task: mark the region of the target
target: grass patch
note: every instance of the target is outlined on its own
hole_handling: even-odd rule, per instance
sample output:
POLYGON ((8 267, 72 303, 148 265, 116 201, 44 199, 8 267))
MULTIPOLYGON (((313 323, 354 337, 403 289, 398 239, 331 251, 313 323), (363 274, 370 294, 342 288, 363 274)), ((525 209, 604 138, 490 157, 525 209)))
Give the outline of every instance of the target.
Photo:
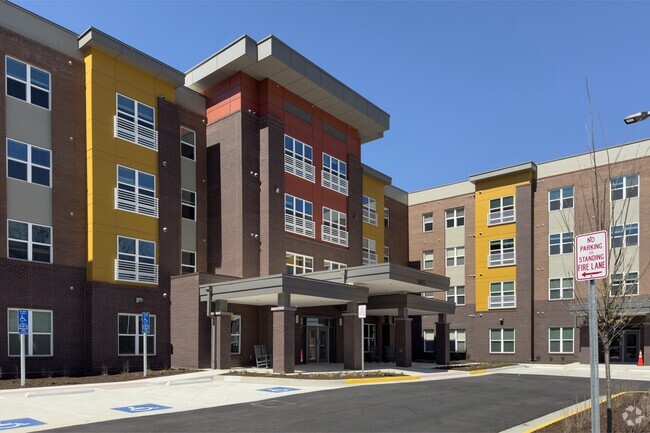
POLYGON ((479 361, 475 362, 463 362, 453 363, 447 366, 442 366, 436 367, 443 369, 465 371, 484 370, 504 367, 517 365, 516 363, 508 362, 484 362, 479 361))

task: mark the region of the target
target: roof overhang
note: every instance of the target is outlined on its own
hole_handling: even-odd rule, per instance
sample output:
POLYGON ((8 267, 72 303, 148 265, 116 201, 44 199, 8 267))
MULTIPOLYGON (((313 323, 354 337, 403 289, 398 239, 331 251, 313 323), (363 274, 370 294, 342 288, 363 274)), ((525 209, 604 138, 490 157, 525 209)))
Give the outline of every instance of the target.
POLYGON ((150 75, 160 79, 172 85, 176 88, 183 86, 185 79, 185 74, 124 43, 101 31, 90 26, 78 39, 79 49, 84 52, 91 48, 95 48, 150 75))
POLYGON ((251 278, 215 284, 200 285, 200 301, 206 301, 211 290, 213 301, 222 300, 234 303, 262 306, 273 306, 278 305, 278 294, 290 295, 291 306, 298 307, 307 307, 333 305, 340 305, 349 302, 363 303, 368 301, 368 288, 360 286, 355 286, 329 281, 317 280, 300 276, 278 275, 265 277, 251 278))
POLYGON ((499 177, 512 175, 518 173, 528 171, 532 172, 534 177, 537 171, 537 167, 535 163, 531 162, 526 162, 528 163, 524 163, 512 166, 502 168, 470 176, 469 179, 470 182, 474 183, 491 179, 499 177))
POLYGON ((419 295, 423 292, 444 291, 448 290, 450 282, 448 277, 421 271, 416 269, 391 263, 379 263, 381 264, 358 266, 339 270, 318 272, 306 274, 304 278, 332 281, 368 287, 370 296, 390 294, 400 294, 411 293, 419 295))
POLYGON ((455 314, 455 303, 420 296, 415 294, 394 294, 392 295, 387 295, 371 296, 368 301, 367 310, 369 315, 380 316, 398 316, 401 309, 404 309, 409 316, 413 316, 439 314, 455 314))
POLYGON ((236 73, 241 71, 259 81, 267 78, 280 85, 340 120, 353 127, 358 131, 362 144, 382 137, 384 132, 389 129, 390 116, 384 111, 272 35, 265 38, 258 42, 248 36, 244 35, 188 71, 185 78, 185 84, 197 92, 202 93, 236 73))

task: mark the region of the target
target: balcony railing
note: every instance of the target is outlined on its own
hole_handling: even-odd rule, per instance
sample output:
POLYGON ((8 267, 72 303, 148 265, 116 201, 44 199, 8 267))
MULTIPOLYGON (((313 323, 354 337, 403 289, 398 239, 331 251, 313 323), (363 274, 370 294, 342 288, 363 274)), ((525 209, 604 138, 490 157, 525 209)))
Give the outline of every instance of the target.
POLYGON ((158 265, 146 263, 142 263, 131 261, 115 259, 115 280, 137 282, 149 284, 158 284, 159 276, 158 265))
POLYGON ((375 264, 377 263, 377 257, 376 252, 370 251, 363 251, 362 254, 362 262, 364 265, 375 264))
POLYGON ((376 211, 371 209, 363 208, 362 211, 362 221, 376 226, 377 224, 377 215, 376 211))
POLYGON ((488 263, 489 267, 507 266, 516 264, 516 260, 515 253, 514 249, 508 249, 501 252, 489 254, 488 259, 488 263))
POLYGON ((158 133, 156 130, 140 125, 136 123, 114 115, 114 136, 140 145, 158 151, 158 133))
POLYGON ((304 161, 299 160, 294 157, 290 155, 285 154, 285 162, 284 166, 285 172, 289 173, 296 176, 303 178, 310 181, 310 182, 315 183, 315 167, 311 164, 304 161))
POLYGON ((490 212, 488 215, 488 226, 516 222, 516 214, 514 209, 508 209, 506 210, 490 212))
POLYGON ((328 242, 348 247, 348 232, 344 230, 337 229, 326 225, 321 225, 322 236, 322 240, 328 242))
POLYGON ((312 220, 308 220, 304 218, 293 216, 294 215, 285 214, 285 231, 313 238, 315 238, 315 222, 312 220))
POLYGON ((158 218, 159 214, 158 198, 153 197, 117 188, 114 188, 114 195, 115 209, 118 209, 158 218))
POLYGON ((348 194, 348 180, 324 170, 322 170, 322 186, 330 189, 340 193, 347 196, 348 194))
POLYGON ((489 309, 512 308, 516 308, 516 294, 510 294, 506 295, 489 295, 489 309))

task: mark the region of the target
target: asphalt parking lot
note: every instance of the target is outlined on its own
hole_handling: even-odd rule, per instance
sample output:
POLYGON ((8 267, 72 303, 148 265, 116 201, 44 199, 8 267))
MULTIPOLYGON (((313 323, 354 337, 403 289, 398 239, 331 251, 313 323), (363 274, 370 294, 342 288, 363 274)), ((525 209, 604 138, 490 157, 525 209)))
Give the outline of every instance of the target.
MULTIPOLYGON (((274 399, 176 413, 127 418, 101 423, 79 425, 55 430, 62 432, 204 432, 208 431, 227 432, 367 432, 386 431, 405 432, 498 432, 574 404, 589 395, 589 380, 585 378, 504 374, 493 374, 439 381, 427 381, 342 388, 302 394, 283 393, 274 399)), ((649 390, 650 382, 614 381, 616 389, 635 390, 649 390)))

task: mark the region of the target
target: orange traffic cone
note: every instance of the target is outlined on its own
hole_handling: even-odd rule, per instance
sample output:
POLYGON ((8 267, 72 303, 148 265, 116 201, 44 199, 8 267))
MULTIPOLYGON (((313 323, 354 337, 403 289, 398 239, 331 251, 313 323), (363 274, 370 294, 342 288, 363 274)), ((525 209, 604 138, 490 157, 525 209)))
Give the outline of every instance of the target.
POLYGON ((304 358, 303 351, 301 348, 300 355, 300 362, 301 364, 304 363, 304 358))
POLYGON ((640 366, 644 366, 644 362, 642 349, 641 351, 640 349, 639 353, 637 365, 640 366))

